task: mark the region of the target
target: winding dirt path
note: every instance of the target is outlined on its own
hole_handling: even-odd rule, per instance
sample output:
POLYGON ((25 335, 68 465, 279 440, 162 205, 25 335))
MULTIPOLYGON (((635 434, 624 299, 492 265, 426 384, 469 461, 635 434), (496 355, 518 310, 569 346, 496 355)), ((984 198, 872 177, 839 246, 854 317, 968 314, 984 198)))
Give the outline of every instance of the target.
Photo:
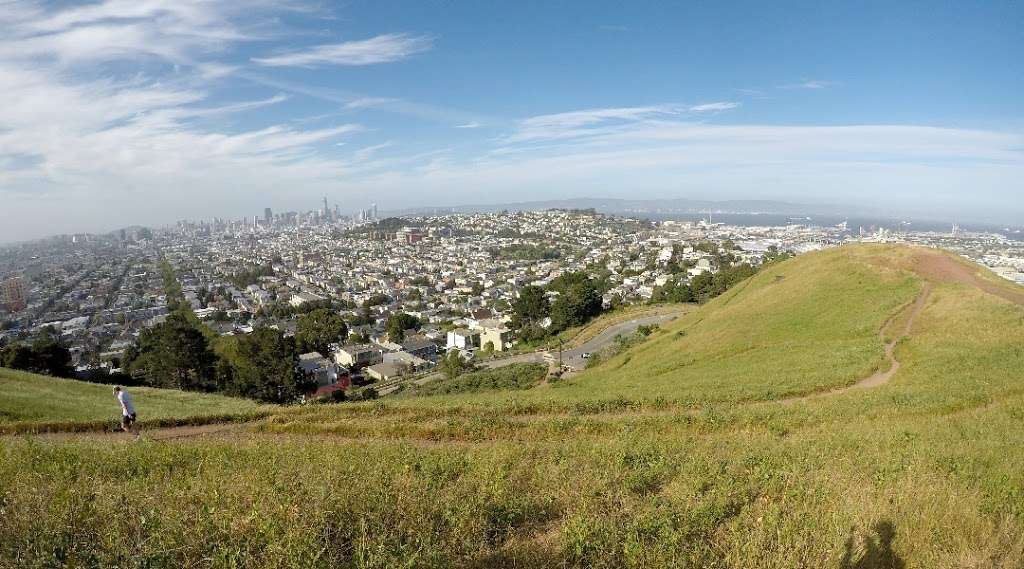
MULTIPOLYGON (((885 357, 891 363, 887 371, 879 371, 866 378, 846 387, 831 391, 833 394, 846 392, 851 390, 875 387, 887 383, 899 369, 901 364, 894 354, 895 347, 900 340, 909 336, 915 319, 924 307, 931 289, 931 282, 925 281, 921 291, 910 309, 910 314, 901 333, 885 344, 884 351, 885 357)), ((891 316, 879 331, 879 337, 884 341, 886 328, 903 312, 902 310, 891 316)))
POLYGON ((780 403, 789 403, 808 400, 817 397, 835 395, 855 390, 877 387, 888 383, 899 369, 901 364, 894 354, 896 346, 900 340, 909 336, 916 318, 923 309, 931 290, 931 282, 926 280, 913 304, 902 308, 887 318, 880 328, 878 337, 884 342, 884 355, 891 365, 884 371, 879 371, 851 385, 826 391, 785 398, 776 401, 780 403), (908 309, 911 311, 901 333, 888 342, 884 341, 886 331, 895 320, 908 309))

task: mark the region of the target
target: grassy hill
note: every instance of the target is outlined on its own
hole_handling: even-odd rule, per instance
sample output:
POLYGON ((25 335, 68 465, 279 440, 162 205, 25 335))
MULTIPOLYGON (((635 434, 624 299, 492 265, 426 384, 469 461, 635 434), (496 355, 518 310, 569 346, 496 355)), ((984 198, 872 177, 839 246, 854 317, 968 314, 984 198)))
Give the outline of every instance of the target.
POLYGON ((940 251, 890 246, 851 246, 803 256, 767 268, 751 280, 656 332, 648 340, 573 378, 524 390, 453 394, 284 411, 234 433, 134 444, 87 436, 48 443, 9 438, 0 440, 0 565, 44 565, 272 567, 909 567, 1020 567, 1024 556, 1024 296, 1014 286, 940 251), (895 338, 899 368, 887 384, 844 390, 888 365, 883 342, 895 338))
MULTIPOLYGON (((20 430, 47 429, 70 423, 107 423, 113 425, 119 420, 120 408, 111 391, 111 386, 39 375, 8 369, 0 368, 0 430, 20 430)), ((216 395, 140 387, 128 388, 142 421, 153 425, 155 421, 174 419, 181 421, 203 417, 253 413, 261 407, 253 401, 216 395)))

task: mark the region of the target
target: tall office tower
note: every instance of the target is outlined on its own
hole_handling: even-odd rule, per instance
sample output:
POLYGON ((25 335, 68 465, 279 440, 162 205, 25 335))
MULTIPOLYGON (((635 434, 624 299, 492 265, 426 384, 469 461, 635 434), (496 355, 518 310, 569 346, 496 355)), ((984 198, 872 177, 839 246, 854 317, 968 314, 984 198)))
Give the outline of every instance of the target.
POLYGON ((0 303, 8 310, 12 312, 16 312, 24 309, 27 305, 27 298, 28 294, 27 287, 21 277, 13 277, 0 283, 0 303))
POLYGON ((325 196, 324 195, 323 202, 323 207, 322 214, 325 219, 329 217, 330 213, 327 197, 325 196))
POLYGON ((252 226, 254 230, 258 228, 259 220, 258 216, 253 216, 253 219, 252 226))
POLYGON ((372 212, 372 218, 373 220, 377 220, 377 204, 373 203, 371 208, 372 212))
POLYGON ((267 207, 264 211, 264 219, 265 223, 268 227, 272 224, 273 220, 273 214, 271 208, 267 207))

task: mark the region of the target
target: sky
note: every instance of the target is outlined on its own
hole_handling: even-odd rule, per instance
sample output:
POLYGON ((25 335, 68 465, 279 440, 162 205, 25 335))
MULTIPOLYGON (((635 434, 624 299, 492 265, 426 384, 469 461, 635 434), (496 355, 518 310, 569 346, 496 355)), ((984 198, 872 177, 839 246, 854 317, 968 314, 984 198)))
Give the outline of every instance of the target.
POLYGON ((157 226, 183 219, 232 218, 319 207, 324 196, 347 214, 375 203, 382 209, 514 202, 575 197, 763 199, 869 208, 928 218, 1024 225, 1024 5, 1020 2, 678 2, 294 1, 116 0, 75 3, 0 0, 0 243, 61 233, 104 231, 135 224, 157 226))

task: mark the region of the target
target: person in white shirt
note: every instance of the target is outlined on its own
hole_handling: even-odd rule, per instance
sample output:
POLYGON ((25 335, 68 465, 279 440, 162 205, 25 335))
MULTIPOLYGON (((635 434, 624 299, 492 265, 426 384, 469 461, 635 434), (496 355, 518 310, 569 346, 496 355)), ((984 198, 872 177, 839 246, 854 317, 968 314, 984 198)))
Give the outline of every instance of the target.
POLYGON ((138 432, 134 427, 137 416, 131 397, 127 392, 119 386, 113 386, 113 392, 121 406, 122 410, 122 415, 121 428, 126 432, 131 432, 138 436, 138 432))

